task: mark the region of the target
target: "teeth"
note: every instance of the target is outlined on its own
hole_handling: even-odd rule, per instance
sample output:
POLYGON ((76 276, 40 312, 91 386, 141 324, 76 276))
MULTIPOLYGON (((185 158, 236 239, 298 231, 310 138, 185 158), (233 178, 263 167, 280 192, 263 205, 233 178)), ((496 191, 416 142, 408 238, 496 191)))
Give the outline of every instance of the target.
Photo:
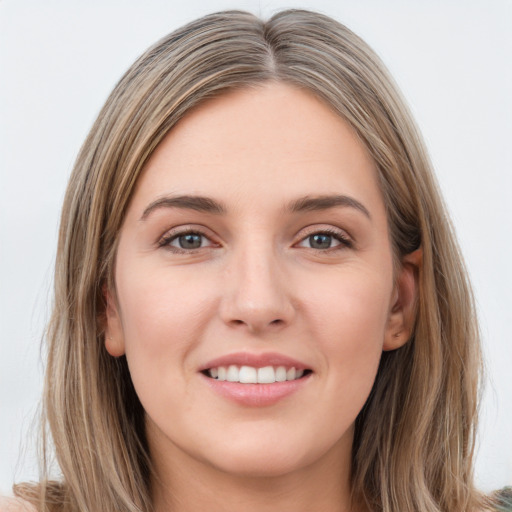
POLYGON ((239 382, 244 383, 257 383, 257 371, 255 368, 247 366, 243 366, 240 368, 239 375, 239 382))
POLYGON ((275 372, 273 367, 271 366, 266 366, 268 367, 259 368, 258 371, 258 383, 274 383, 275 381, 275 372))
POLYGON ((227 370, 226 379, 229 382, 238 382, 240 381, 239 376, 239 369, 238 367, 234 365, 230 365, 227 370))
POLYGON ((282 382, 286 381, 287 375, 286 368, 282 366, 280 366, 276 369, 275 376, 276 382, 282 382))
POLYGON ((283 366, 274 367, 270 366, 259 368, 244 366, 239 367, 235 365, 231 365, 227 367, 222 366, 209 369, 208 373, 210 377, 222 381, 227 381, 231 382, 269 384, 277 382, 292 381, 300 378, 304 375, 304 370, 296 370, 295 366, 288 369, 283 366))

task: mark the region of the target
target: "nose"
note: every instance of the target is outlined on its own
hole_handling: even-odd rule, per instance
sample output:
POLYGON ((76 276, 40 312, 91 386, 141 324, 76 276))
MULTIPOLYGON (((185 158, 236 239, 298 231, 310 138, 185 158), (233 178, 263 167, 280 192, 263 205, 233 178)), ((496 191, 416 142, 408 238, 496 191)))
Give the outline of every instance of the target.
POLYGON ((295 311, 290 292, 290 284, 283 267, 283 263, 278 261, 278 257, 270 249, 266 251, 253 251, 249 250, 241 251, 230 259, 229 264, 225 277, 224 290, 220 306, 220 314, 223 322, 232 327, 245 329, 253 334, 259 334, 279 331, 292 321, 295 311))

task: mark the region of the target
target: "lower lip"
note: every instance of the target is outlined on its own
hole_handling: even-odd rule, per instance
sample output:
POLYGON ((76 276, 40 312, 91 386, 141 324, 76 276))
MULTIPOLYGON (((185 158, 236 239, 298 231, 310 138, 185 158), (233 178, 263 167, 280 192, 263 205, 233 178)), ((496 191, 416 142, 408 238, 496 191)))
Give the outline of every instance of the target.
POLYGON ((221 381, 202 375, 212 390, 224 397, 241 405, 256 407, 261 407, 273 405, 295 393, 301 389, 309 380, 311 373, 301 378, 293 381, 277 382, 270 384, 244 384, 236 382, 221 381))

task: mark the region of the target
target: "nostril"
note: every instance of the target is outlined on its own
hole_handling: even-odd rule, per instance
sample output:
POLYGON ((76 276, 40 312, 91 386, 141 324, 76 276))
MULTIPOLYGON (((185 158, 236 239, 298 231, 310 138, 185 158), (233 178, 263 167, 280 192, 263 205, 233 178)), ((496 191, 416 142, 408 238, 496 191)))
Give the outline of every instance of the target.
MULTIPOLYGON (((250 323, 239 319, 233 319, 231 322, 232 324, 237 326, 242 325, 249 325, 250 327, 250 323)), ((281 326, 285 322, 281 319, 276 319, 271 321, 270 321, 268 325, 271 326, 281 326)))

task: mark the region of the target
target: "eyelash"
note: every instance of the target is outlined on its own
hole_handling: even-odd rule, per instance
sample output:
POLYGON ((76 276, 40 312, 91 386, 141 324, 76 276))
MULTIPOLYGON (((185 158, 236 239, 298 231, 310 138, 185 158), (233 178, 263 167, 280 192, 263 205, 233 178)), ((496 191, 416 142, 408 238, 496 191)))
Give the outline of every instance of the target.
POLYGON ((181 254, 190 254, 202 249, 217 245, 211 240, 211 238, 199 229, 187 229, 182 231, 173 231, 169 232, 162 236, 158 243, 158 247, 162 247, 168 249, 173 252, 181 254), (212 245, 197 248, 193 249, 187 249, 171 245, 173 241, 177 240, 182 237, 187 235, 198 235, 203 238, 208 240, 212 245))
MULTIPOLYGON (((182 254, 192 254, 199 250, 211 247, 216 245, 207 234, 198 229, 187 229, 183 231, 172 231, 162 236, 158 243, 158 247, 165 248, 175 253, 182 254), (209 241, 211 245, 198 247, 193 249, 187 249, 171 245, 173 242, 186 235, 197 235, 209 241)), ((340 244, 333 247, 329 247, 324 249, 319 249, 311 247, 305 247, 305 248, 325 253, 328 252, 334 252, 346 249, 350 249, 354 247, 353 241, 346 234, 334 229, 325 228, 313 230, 302 237, 298 243, 294 244, 294 247, 316 235, 323 235, 331 237, 336 240, 340 244)))
POLYGON ((333 252, 342 250, 346 249, 350 249, 354 247, 353 241, 345 234, 339 230, 327 228, 321 229, 314 229, 309 233, 302 237, 299 243, 301 243, 307 240, 316 235, 325 235, 331 237, 340 243, 338 246, 331 247, 324 249, 317 249, 310 247, 308 248, 316 251, 325 252, 333 252))

